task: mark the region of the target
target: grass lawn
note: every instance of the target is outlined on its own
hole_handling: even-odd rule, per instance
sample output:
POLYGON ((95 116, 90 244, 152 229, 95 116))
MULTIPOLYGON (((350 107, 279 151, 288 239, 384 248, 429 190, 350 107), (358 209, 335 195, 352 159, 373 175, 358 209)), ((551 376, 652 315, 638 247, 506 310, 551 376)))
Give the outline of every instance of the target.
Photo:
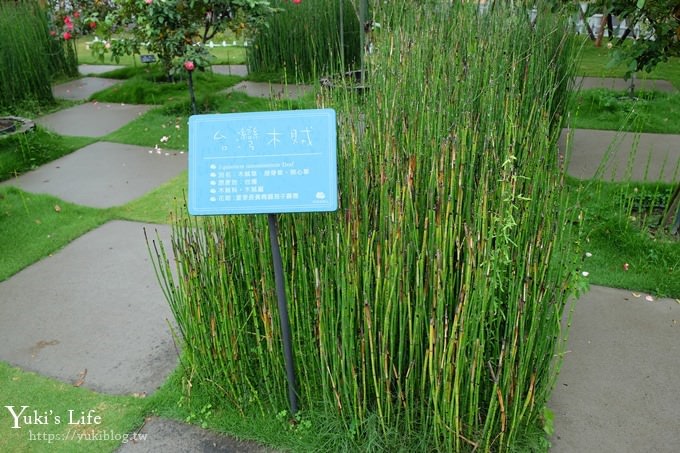
MULTIPOLYGON (((573 127, 588 129, 623 130, 637 132, 669 133, 680 134, 680 115, 680 93, 666 93, 637 90, 633 99, 626 91, 617 91, 605 89, 587 89, 578 93, 575 98, 575 111, 573 127)), ((614 50, 607 48, 606 41, 602 47, 595 47, 593 42, 587 39, 583 39, 578 74, 585 76, 623 78, 625 71, 624 64, 612 66, 614 50)), ((649 73, 636 73, 638 79, 654 79, 667 80, 680 92, 680 58, 674 57, 665 62, 661 63, 649 73)))
POLYGON ((568 185, 569 190, 579 194, 580 204, 585 214, 583 223, 586 236, 584 248, 589 252, 583 263, 583 270, 589 272, 590 283, 648 293, 658 297, 680 298, 680 245, 677 237, 672 237, 657 227, 673 186, 665 184, 600 183, 579 181, 571 179, 568 185))
POLYGON ((38 127, 31 133, 0 138, 0 181, 4 180, 38 167, 43 164, 54 160, 94 142, 95 139, 83 137, 63 137, 38 127))
MULTIPOLYGON (((625 66, 621 64, 614 66, 610 66, 614 50, 608 49, 605 41, 602 47, 595 47, 594 43, 588 39, 584 37, 579 66, 578 74, 585 76, 600 77, 608 77, 623 78, 625 71, 625 66)), ((673 84, 674 87, 680 90, 680 58, 676 57, 672 57, 666 62, 661 63, 649 73, 644 72, 636 74, 636 77, 642 79, 655 79, 666 80, 673 84)))
POLYGON ((0 240, 0 254, 3 258, 0 265, 0 281, 4 280, 25 267, 56 251, 83 234, 109 220, 111 216, 107 211, 75 205, 50 196, 31 194, 12 187, 0 187, 0 225, 2 229, 2 240, 0 240))
POLYGON ((574 119, 573 127, 585 129, 622 130, 641 132, 680 134, 680 93, 664 93, 656 91, 638 91, 633 99, 627 93, 604 89, 581 90, 576 96, 575 103, 576 112, 574 119))
MULTIPOLYGON (((242 40, 236 40, 232 34, 229 33, 225 34, 220 34, 213 39, 214 47, 208 47, 210 54, 214 56, 213 64, 244 64, 246 59, 246 49, 242 40), (228 45, 226 48, 221 45, 223 41, 228 45)), ((141 67, 145 65, 140 60, 138 55, 132 56, 122 56, 118 62, 112 59, 110 55, 106 55, 103 61, 93 54, 88 45, 93 41, 94 36, 82 36, 78 38, 77 45, 78 60, 80 64, 103 64, 133 66, 141 67)))
POLYGON ((131 396, 111 396, 99 394, 86 389, 63 383, 32 373, 23 371, 0 361, 0 382, 2 382, 2 412, 0 428, 0 451, 7 452, 92 452, 113 451, 121 444, 122 436, 131 432, 141 424, 147 412, 148 401, 131 396), (18 415, 22 406, 28 406, 24 415, 37 411, 39 415, 46 415, 48 424, 12 429, 14 421, 11 414, 5 406, 13 406, 12 410, 18 415), (69 425, 70 411, 75 422, 83 411, 86 415, 90 410, 101 417, 101 424, 96 425, 96 429, 86 425, 69 425), (89 436, 98 435, 102 436, 104 433, 118 435, 118 439, 87 440, 89 436))

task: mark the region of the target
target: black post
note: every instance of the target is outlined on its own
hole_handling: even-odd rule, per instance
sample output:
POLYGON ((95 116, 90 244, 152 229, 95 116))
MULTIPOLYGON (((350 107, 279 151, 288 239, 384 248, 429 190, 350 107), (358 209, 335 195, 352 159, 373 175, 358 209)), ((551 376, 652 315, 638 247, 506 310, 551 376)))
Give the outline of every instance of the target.
POLYGON ((273 258, 274 270, 282 338, 285 364, 288 381, 288 392, 291 414, 296 414, 298 410, 297 404, 296 385, 296 381, 292 349, 292 344, 289 318, 288 314, 282 263, 278 240, 278 227, 276 214, 268 214, 268 218, 270 241, 273 258))
POLYGON ((193 84, 192 73, 194 71, 187 71, 188 73, 188 84, 190 95, 192 112, 193 116, 198 114, 196 105, 196 101, 195 96, 193 84))

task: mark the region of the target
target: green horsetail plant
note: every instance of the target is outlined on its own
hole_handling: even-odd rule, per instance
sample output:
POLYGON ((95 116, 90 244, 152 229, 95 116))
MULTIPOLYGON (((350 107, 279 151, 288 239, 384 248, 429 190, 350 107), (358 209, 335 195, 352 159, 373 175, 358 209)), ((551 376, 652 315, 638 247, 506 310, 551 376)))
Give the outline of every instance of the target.
POLYGON ((45 11, 35 1, 22 1, 20 2, 0 2, 0 30, 4 38, 4 42, 0 49, 0 110, 9 110, 18 103, 28 100, 35 100, 39 102, 49 102, 53 101, 51 90, 47 49, 49 38, 45 11))
POLYGON ((250 72, 277 72, 285 69, 306 79, 319 74, 327 75, 339 69, 358 69, 361 48, 358 18, 358 13, 351 0, 324 0, 304 1, 297 3, 287 0, 277 0, 270 3, 283 10, 270 19, 267 26, 258 31, 253 43, 247 49, 247 59, 250 72))
MULTIPOLYGON (((359 93, 337 87, 319 96, 321 107, 334 107, 338 113, 338 172, 340 207, 336 213, 280 215, 279 226, 298 378, 300 405, 304 410, 321 411, 344 426, 355 450, 381 438, 371 449, 408 449, 415 438, 419 449, 442 451, 504 451, 518 447, 540 424, 560 364, 563 312, 572 288, 577 262, 578 204, 567 199, 557 146, 573 76, 575 48, 563 21, 542 10, 533 24, 526 11, 498 5, 482 15, 475 6, 456 2, 417 6, 410 2, 389 2, 374 10, 383 25, 367 58, 370 90, 359 93)), ((244 409, 253 406, 275 413, 286 408, 286 388, 269 247, 264 217, 238 216, 197 220, 180 213, 173 228, 174 267, 162 247, 156 246, 155 265, 183 337, 187 374, 194 382, 212 389, 216 397, 244 409)))

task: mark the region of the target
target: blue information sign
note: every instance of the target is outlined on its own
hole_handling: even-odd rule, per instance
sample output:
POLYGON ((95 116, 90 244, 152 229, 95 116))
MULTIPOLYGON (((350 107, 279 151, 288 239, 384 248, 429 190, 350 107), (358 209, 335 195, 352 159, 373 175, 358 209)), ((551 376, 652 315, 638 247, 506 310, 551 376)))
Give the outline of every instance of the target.
POLYGON ((189 193, 188 208, 191 215, 250 214, 269 213, 331 211, 337 210, 336 115, 333 109, 300 110, 227 114, 194 115, 189 118, 189 193))

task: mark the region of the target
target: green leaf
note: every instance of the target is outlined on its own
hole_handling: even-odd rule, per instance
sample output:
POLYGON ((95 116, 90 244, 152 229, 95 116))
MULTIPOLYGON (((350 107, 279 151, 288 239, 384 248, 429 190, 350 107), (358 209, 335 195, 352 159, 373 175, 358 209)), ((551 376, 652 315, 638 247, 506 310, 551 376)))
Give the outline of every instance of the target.
POLYGON ((638 9, 640 9, 644 8, 646 1, 647 0, 637 0, 637 5, 636 5, 638 9))
POLYGON ((554 433, 554 415, 553 411, 546 406, 544 406, 543 411, 543 427, 544 431, 548 436, 552 436, 554 433))

